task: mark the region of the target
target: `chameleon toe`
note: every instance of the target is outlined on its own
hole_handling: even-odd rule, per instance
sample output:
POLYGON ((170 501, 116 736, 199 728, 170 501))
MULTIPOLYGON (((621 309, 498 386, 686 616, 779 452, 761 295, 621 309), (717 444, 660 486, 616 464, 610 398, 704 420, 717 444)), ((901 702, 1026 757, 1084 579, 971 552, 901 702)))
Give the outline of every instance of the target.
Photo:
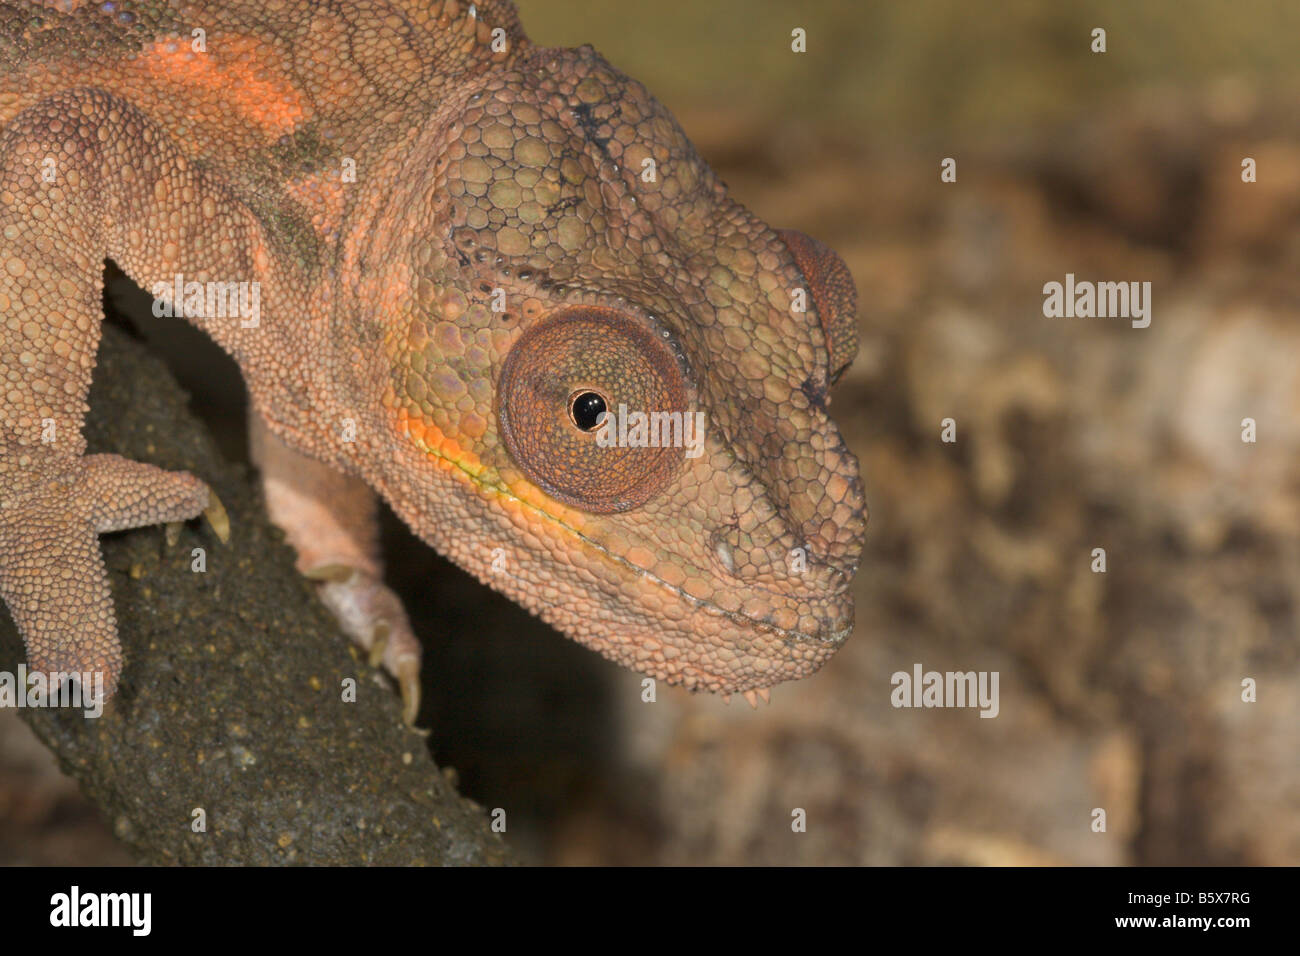
POLYGON ((312 567, 302 572, 308 578, 315 581, 341 583, 348 581, 356 572, 355 568, 347 565, 336 563, 330 563, 312 567))
POLYGON ((228 515, 224 506, 215 493, 209 489, 209 502, 203 513, 204 519, 222 544, 228 543, 231 531, 231 527, 228 515))
POLYGON ((420 666, 418 659, 406 658, 398 662, 396 676, 403 704, 402 709, 403 720, 409 726, 414 726, 418 715, 421 698, 419 675, 420 666))
POLYGON ((371 667, 377 667, 381 665, 387 645, 390 632, 390 627, 386 621, 380 621, 375 626, 372 633, 372 643, 369 651, 368 662, 371 667))

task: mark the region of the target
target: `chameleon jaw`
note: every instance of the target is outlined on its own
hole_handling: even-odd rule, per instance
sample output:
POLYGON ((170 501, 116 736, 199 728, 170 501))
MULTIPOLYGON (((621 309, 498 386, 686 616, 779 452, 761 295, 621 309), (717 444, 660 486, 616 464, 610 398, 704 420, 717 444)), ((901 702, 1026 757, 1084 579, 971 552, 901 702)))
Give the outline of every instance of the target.
MULTIPOLYGON (((472 493, 472 499, 491 507, 491 516, 513 527, 512 540, 521 532, 555 538, 554 556, 580 552, 599 557, 609 593, 595 587, 579 593, 571 603, 548 600, 546 592, 572 593, 572 580, 562 577, 567 566, 561 558, 519 550, 512 565, 533 564, 533 579, 503 580, 483 558, 482 547, 460 547, 422 537, 486 584, 503 593, 569 637, 627 667, 690 690, 724 694, 765 692, 776 684, 811 674, 835 653, 852 632, 851 597, 846 588, 832 593, 784 595, 735 582, 735 586, 776 601, 815 601, 826 604, 823 616, 844 623, 814 632, 775 624, 691 593, 607 547, 583 529, 593 517, 550 498, 526 481, 511 484, 473 452, 429 426, 404 419, 400 424, 412 447, 449 479, 472 493), (638 599, 620 601, 619 616, 628 618, 621 627, 595 621, 580 605, 618 593, 629 578, 645 593, 638 599), (694 626, 664 620, 652 607, 662 607, 664 595, 687 609, 681 616, 694 626), (663 640, 665 626, 677 639, 663 640)), ((404 519, 418 530, 422 522, 404 519)))

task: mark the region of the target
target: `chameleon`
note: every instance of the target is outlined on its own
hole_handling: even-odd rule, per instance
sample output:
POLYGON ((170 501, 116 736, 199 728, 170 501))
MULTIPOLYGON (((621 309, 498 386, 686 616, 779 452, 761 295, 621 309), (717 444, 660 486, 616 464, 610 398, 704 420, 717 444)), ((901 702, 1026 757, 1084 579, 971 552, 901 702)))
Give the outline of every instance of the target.
POLYGON ((812 674, 846 641, 854 621, 850 584, 862 557, 867 516, 859 465, 828 413, 830 387, 857 353, 857 294, 849 269, 829 247, 796 230, 773 229, 734 199, 664 106, 590 47, 548 48, 530 43, 511 2, 447 0, 3 0, 0 20, 0 595, 20 631, 31 671, 99 673, 111 698, 124 666, 99 534, 205 516, 221 538, 231 532, 223 508, 200 477, 87 450, 82 429, 100 332, 106 259, 154 297, 154 311, 191 321, 236 360, 249 396, 251 449, 270 513, 345 632, 396 680, 409 723, 418 711, 420 646, 397 596, 385 586, 376 525, 379 497, 426 543, 579 643, 649 677, 697 691, 767 697, 772 685, 812 674), (680 429, 702 423, 689 449, 680 429))

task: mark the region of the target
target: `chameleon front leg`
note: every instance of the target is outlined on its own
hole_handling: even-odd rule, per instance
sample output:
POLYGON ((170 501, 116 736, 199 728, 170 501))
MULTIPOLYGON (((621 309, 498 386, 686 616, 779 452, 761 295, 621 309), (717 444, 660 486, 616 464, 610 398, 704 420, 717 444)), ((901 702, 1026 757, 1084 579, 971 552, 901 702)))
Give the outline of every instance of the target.
POLYGON ((383 584, 378 531, 376 494, 363 482, 296 452, 273 435, 254 409, 250 414, 250 443, 253 460, 260 470, 268 511, 273 522, 282 529, 297 553, 298 571, 318 582, 320 596, 347 634, 369 654, 372 665, 381 664, 398 682, 403 700, 403 717, 413 726, 420 703, 419 677, 421 648, 398 596, 383 584))
POLYGON ((96 135, 106 113, 95 110, 94 99, 44 103, 19 116, 0 136, 0 380, 0 590, 23 638, 32 671, 98 673, 108 694, 115 690, 123 663, 108 582, 96 536, 102 532, 193 518, 210 506, 210 490, 198 478, 109 455, 87 456, 81 431, 100 332, 103 260, 115 253, 106 208, 111 192, 101 180, 106 144, 96 135))
MULTIPOLYGON (((99 533, 191 518, 209 508, 210 497, 207 485, 187 473, 171 472, 111 455, 80 456, 58 448, 24 454, 28 446, 5 435, 0 476, 4 488, 0 502, 0 591, 24 640, 32 672, 100 675, 106 695, 114 691, 123 664, 111 596, 97 538, 99 533)), ((5 417, 26 410, 5 399, 5 417)), ((0 367, 10 358, 6 340, 0 367)))

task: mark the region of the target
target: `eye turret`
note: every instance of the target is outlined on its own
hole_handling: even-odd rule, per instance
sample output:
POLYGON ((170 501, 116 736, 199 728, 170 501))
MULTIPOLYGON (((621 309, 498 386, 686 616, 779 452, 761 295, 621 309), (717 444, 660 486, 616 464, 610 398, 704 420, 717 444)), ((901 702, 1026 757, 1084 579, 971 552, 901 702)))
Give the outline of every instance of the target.
POLYGON ((625 409, 646 414, 685 412, 686 386, 682 372, 668 345, 631 317, 612 309, 582 306, 562 309, 527 330, 514 344, 503 365, 497 391, 497 412, 501 434, 510 456, 526 477, 553 497, 576 508, 595 513, 619 512, 639 507, 660 493, 673 480, 684 456, 682 447, 636 447, 602 441, 604 415, 625 409))

